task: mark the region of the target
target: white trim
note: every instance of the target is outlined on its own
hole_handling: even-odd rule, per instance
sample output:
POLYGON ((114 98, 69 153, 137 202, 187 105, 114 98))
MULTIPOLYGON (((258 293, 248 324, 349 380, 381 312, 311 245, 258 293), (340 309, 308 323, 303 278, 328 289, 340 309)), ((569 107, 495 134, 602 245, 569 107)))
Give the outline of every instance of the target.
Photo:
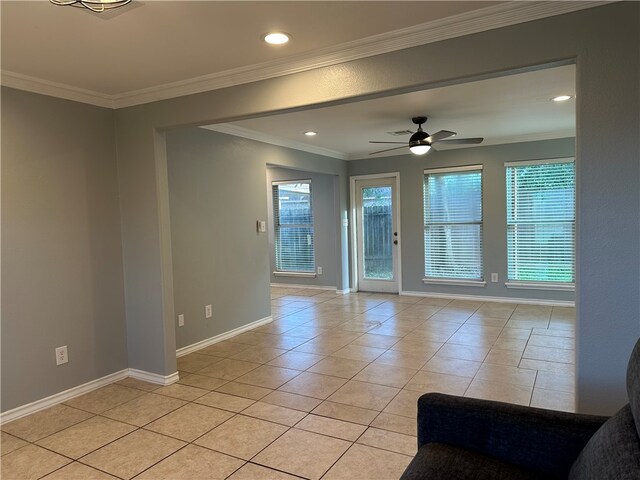
POLYGON ((250 323, 226 332, 195 343, 178 349, 176 351, 176 357, 180 357, 188 354, 205 347, 209 346, 240 334, 271 322, 273 317, 269 316, 250 323))
POLYGON ((179 380, 179 374, 177 371, 170 375, 164 376, 162 375, 136 369, 129 369, 129 376, 136 379, 147 382, 162 385, 171 385, 179 380))
POLYGON ((423 284, 453 285, 458 286, 465 286, 484 287, 486 286, 486 282, 482 280, 451 279, 427 278, 423 278, 422 281, 423 284))
POLYGON ((308 285, 298 284, 276 283, 271 283, 270 286, 280 288, 295 288, 306 289, 325 290, 329 291, 330 290, 335 290, 338 288, 335 286, 326 286, 308 285))
POLYGON ((510 289, 529 289, 538 290, 561 291, 575 291, 575 283, 567 283, 563 284, 559 283, 531 282, 527 282, 511 281, 505 283, 505 286, 510 289))
POLYGON ((560 163, 575 163, 575 157, 561 157, 563 158, 558 158, 540 159, 534 160, 514 161, 504 162, 504 167, 514 167, 534 165, 540 165, 560 163))
POLYGON ((307 278, 316 278, 316 274, 312 272, 291 272, 273 271, 272 274, 276 277, 286 277, 307 278))
POLYGON ((472 165, 464 166, 448 167, 429 169, 425 169, 424 172, 425 175, 434 174, 455 172, 468 171, 483 170, 483 164, 479 165, 472 165))
POLYGON ((468 295, 445 294, 425 292, 407 291, 403 291, 399 295, 408 296, 427 297, 457 300, 473 300, 487 302, 523 304, 566 307, 575 307, 575 301, 552 300, 503 297, 468 295))
POLYGON ((341 295, 346 295, 353 291, 352 289, 348 288, 347 289, 341 290, 336 289, 336 294, 341 295))
POLYGON ((277 185, 299 184, 307 183, 311 187, 312 180, 310 179, 293 179, 289 180, 273 181, 271 182, 272 186, 277 185))
POLYGON ((217 124, 202 126, 201 128, 221 133, 249 139, 261 142, 297 150, 344 160, 348 160, 348 155, 342 152, 322 147, 275 136, 227 123, 217 124))
POLYGON ((19 89, 111 108, 121 108, 239 85, 339 64, 346 62, 463 36, 609 4, 607 1, 569 1, 563 2, 508 2, 369 37, 268 62, 250 65, 179 81, 113 95, 104 94, 7 71, 2 72, 2 84, 19 89))
POLYGON ((0 424, 3 424, 61 403, 99 388, 126 378, 129 376, 129 369, 122 370, 88 382, 71 388, 55 394, 15 408, 7 411, 0 414, 0 424))

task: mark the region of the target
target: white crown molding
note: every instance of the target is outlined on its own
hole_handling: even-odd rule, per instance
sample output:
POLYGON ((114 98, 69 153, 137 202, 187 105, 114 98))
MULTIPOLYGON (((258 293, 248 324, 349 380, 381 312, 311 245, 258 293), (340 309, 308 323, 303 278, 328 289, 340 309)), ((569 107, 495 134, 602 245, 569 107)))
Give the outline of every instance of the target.
POLYGON ((344 153, 329 149, 270 135, 260 132, 231 124, 215 124, 200 127, 202 128, 222 133, 236 136, 274 145, 280 146, 302 151, 343 160, 347 159, 348 155, 344 153))
POLYGON ((44 80, 8 71, 2 71, 2 85, 29 91, 112 108, 121 108, 239 85, 310 70, 458 37, 613 3, 609 1, 555 1, 530 3, 514 1, 496 5, 393 31, 371 36, 357 40, 274 61, 251 65, 115 95, 104 94, 44 80))
POLYGON ((116 108, 114 96, 80 88, 37 78, 5 70, 1 70, 0 84, 4 86, 34 93, 46 95, 112 109, 116 108))

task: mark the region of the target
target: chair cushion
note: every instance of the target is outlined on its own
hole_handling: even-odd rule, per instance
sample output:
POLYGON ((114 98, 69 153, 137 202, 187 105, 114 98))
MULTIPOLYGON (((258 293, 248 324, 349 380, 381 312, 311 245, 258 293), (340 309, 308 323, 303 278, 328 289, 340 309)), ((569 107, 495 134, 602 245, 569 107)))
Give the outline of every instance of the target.
POLYGON ((420 448, 418 452, 401 477, 401 480, 433 480, 444 479, 448 480, 457 479, 490 480, 506 479, 511 480, 538 480, 546 478, 544 475, 517 467, 483 455, 449 445, 436 443, 428 443, 420 448))
POLYGON ((634 418, 636 431, 640 437, 640 338, 636 343, 636 345, 631 354, 627 369, 627 391, 632 414, 634 418))
POLYGON ((603 480, 607 479, 628 480, 640 478, 640 443, 631 411, 631 407, 627 405, 607 421, 593 436, 582 451, 572 466, 569 477, 570 480, 603 480))

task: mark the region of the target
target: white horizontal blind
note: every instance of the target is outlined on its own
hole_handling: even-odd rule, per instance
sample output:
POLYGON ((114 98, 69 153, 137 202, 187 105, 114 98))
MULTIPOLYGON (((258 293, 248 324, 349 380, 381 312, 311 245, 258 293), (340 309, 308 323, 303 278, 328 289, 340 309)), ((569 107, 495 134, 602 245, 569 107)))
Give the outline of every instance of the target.
POLYGON ((560 283, 573 283, 575 279, 575 171, 573 159, 562 161, 537 162, 520 165, 513 163, 506 164, 508 275, 509 280, 560 283))
POLYGON ((438 169, 435 173, 425 170, 424 181, 424 232, 425 274, 426 278, 483 280, 482 234, 482 167, 478 166, 472 169, 438 169))
POLYGON ((272 185, 273 193, 276 270, 283 272, 315 272, 314 237, 313 217, 311 197, 311 181, 297 181, 290 183, 277 182, 272 185))

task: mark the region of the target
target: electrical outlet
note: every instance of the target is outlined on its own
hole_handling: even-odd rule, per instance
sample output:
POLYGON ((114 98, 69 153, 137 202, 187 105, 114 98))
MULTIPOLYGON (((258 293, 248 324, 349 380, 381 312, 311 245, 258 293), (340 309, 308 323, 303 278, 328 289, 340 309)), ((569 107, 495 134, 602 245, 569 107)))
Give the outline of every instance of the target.
POLYGON ((319 266, 318 268, 317 266, 317 273, 318 275, 322 275, 323 271, 323 268, 319 266))
POLYGON ((491 282, 496 283, 498 282, 498 273, 491 273, 491 282))
POLYGON ((68 363, 68 352, 66 344, 65 346, 62 346, 55 349, 56 359, 56 365, 60 365, 68 363))
POLYGON ((184 326, 185 318, 184 314, 179 314, 178 317, 178 326, 180 327, 184 326))
POLYGON ((205 318, 211 318, 212 316, 212 305, 210 304, 205 306, 205 318))

